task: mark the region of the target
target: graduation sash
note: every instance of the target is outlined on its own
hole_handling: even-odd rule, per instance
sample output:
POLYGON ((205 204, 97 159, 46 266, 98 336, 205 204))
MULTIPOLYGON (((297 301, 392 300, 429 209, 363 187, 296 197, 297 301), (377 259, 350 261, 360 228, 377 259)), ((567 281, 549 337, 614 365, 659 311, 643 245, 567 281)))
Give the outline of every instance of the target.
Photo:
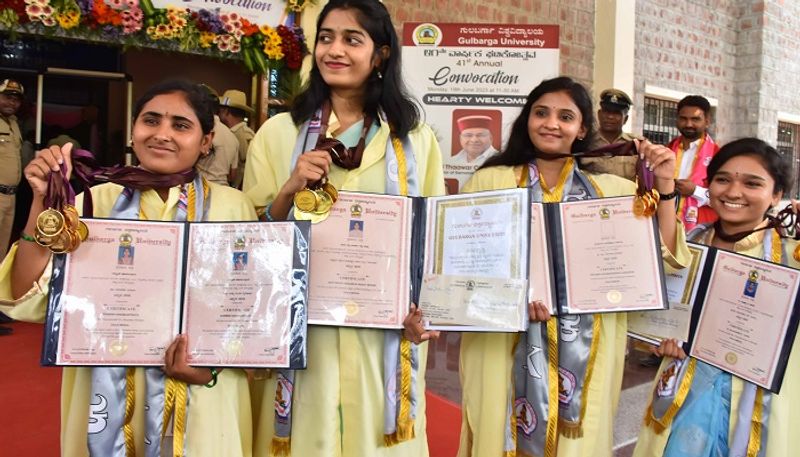
MULTIPOLYGON (((582 437, 582 422, 586 407, 585 388, 589 384, 599 341, 600 315, 565 315, 557 318, 550 318, 547 323, 531 322, 526 333, 522 333, 514 353, 514 395, 506 424, 506 442, 504 452, 506 456, 556 456, 558 432, 568 437, 582 437)), ((528 166, 527 179, 520 182, 531 186, 533 194, 532 200, 547 202, 571 201, 602 197, 600 190, 592 180, 575 166, 573 159, 568 158, 553 192, 543 188, 543 183, 537 168, 533 162, 528 166)))
MULTIPOLYGON (((133 367, 94 367, 91 373, 91 399, 87 442, 90 456, 96 457, 134 457, 136 453, 133 431, 132 419, 135 403, 136 379, 145 381, 145 400, 144 411, 145 421, 144 442, 145 446, 144 455, 148 457, 161 457, 162 440, 172 418, 174 426, 173 456, 185 456, 184 448, 187 414, 190 398, 188 386, 183 382, 166 377, 160 368, 146 368, 139 370, 133 367)), ((206 181, 198 175, 191 182, 181 187, 174 221, 189 221, 206 220, 210 201, 209 189, 206 181)), ((141 206, 141 191, 126 187, 116 201, 109 217, 119 219, 146 219, 141 206)))
MULTIPOLYGON (((731 375, 694 358, 683 360, 670 360, 664 364, 653 392, 651 403, 645 415, 645 424, 659 434, 672 427, 664 456, 688 455, 693 456, 704 456, 725 455, 740 457, 754 457, 766 455, 767 427, 771 405, 771 392, 744 380, 744 389, 738 403, 736 422, 730 443, 728 441, 730 408, 731 404, 731 375), (701 440, 684 432, 688 426, 694 434, 704 435, 707 439, 701 440), (698 441, 703 441, 706 445, 698 446, 698 441)), ((786 239, 782 239, 776 229, 764 234, 764 260, 784 264, 787 260, 786 239)), ((713 237, 712 224, 697 226, 687 234, 687 240, 710 244, 713 237)))
MULTIPOLYGON (((402 331, 386 330, 384 334, 384 442, 386 446, 391 446, 414 438, 414 426, 420 394, 415 387, 419 370, 419 348, 402 336, 402 331)), ((386 180, 385 194, 395 195, 420 196, 420 187, 417 166, 412 145, 408 137, 401 139, 391 133, 385 147, 386 180)), ((278 386, 276 392, 276 401, 274 435, 271 445, 271 456, 289 456, 291 452, 292 403, 295 374, 294 370, 278 370, 278 386), (280 395, 281 405, 277 402, 280 395)), ((322 113, 319 109, 310 120, 302 124, 295 144, 290 165, 290 171, 294 169, 301 154, 315 147, 321 135, 322 113)), ((385 117, 381 112, 381 121, 386 122, 385 117)))

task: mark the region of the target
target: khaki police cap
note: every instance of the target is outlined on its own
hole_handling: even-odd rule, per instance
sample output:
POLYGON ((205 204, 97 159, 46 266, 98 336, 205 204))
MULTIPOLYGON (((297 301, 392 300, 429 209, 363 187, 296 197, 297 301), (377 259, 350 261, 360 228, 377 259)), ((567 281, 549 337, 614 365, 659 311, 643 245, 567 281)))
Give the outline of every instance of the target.
POLYGON ((601 108, 612 110, 627 111, 632 104, 630 97, 623 91, 616 89, 605 89, 600 95, 600 104, 601 108))
POLYGON ((11 94, 21 95, 20 96, 24 95, 24 89, 22 85, 17 81, 10 79, 4 79, 0 84, 0 93, 12 95, 11 94))

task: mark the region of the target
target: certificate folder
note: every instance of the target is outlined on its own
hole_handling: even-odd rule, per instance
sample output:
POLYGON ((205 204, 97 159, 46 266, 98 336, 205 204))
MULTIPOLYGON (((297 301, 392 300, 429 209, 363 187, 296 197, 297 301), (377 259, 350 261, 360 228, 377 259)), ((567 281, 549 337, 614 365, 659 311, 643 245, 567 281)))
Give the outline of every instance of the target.
POLYGON ((310 224, 306 222, 257 223, 253 222, 210 222, 190 223, 86 219, 91 235, 75 253, 54 256, 41 365, 96 366, 163 366, 163 353, 179 332, 188 335, 189 364, 201 366, 305 369, 307 359, 306 344, 308 261, 310 224))
POLYGON ((703 268, 698 291, 692 311, 692 320, 689 341, 689 355, 775 393, 779 393, 800 320, 800 270, 708 246, 708 255, 703 268))
POLYGON ((632 213, 633 197, 625 196, 545 204, 549 243, 553 252, 553 265, 557 287, 558 307, 559 314, 577 314, 647 310, 662 310, 668 308, 657 219, 637 217, 632 213))
POLYGON ((513 332, 521 331, 527 328, 528 279, 530 226, 530 194, 528 188, 512 189, 426 198, 425 262, 420 301, 427 328, 439 330, 513 332))

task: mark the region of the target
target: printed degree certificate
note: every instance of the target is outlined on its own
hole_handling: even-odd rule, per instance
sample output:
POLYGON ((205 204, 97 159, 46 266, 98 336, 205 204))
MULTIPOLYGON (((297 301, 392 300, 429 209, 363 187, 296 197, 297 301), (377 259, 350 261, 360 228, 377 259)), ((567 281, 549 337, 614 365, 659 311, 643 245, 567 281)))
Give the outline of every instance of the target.
POLYGON ((184 225, 180 223, 114 221, 86 219, 90 234, 78 250, 66 256, 66 262, 62 300, 63 313, 56 363, 63 365, 162 365, 165 351, 178 333, 180 305, 184 225))
POLYGON ((189 364, 204 366, 256 366, 289 367, 291 314, 290 313, 295 225, 291 222, 281 223, 205 223, 191 224, 189 232, 183 326, 189 342, 189 364))
POLYGON ((638 217, 633 214, 633 197, 614 197, 561 203, 556 208, 560 226, 557 232, 562 246, 562 256, 559 260, 563 265, 565 296, 565 305, 561 311, 568 314, 663 309, 667 307, 658 232, 655 219, 638 217))
POLYGON ((406 197, 386 195, 341 192, 327 219, 313 227, 311 238, 311 249, 309 303, 309 323, 320 325, 349 326, 380 328, 401 328, 410 303, 410 259, 412 230, 411 211, 412 200, 406 197))
POLYGON ((526 325, 527 302, 529 210, 528 188, 427 198, 427 214, 425 264, 425 273, 421 290, 420 304, 430 329, 476 331, 519 331, 526 325))

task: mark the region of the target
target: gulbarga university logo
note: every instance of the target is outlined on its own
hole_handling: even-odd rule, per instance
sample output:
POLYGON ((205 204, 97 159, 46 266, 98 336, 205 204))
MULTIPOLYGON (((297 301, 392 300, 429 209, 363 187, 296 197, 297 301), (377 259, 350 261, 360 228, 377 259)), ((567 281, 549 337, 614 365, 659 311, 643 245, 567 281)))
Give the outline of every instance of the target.
POLYGON ((441 29, 434 24, 428 23, 424 23, 416 27, 413 34, 413 40, 415 45, 420 46, 438 46, 442 39, 442 34, 441 29))

